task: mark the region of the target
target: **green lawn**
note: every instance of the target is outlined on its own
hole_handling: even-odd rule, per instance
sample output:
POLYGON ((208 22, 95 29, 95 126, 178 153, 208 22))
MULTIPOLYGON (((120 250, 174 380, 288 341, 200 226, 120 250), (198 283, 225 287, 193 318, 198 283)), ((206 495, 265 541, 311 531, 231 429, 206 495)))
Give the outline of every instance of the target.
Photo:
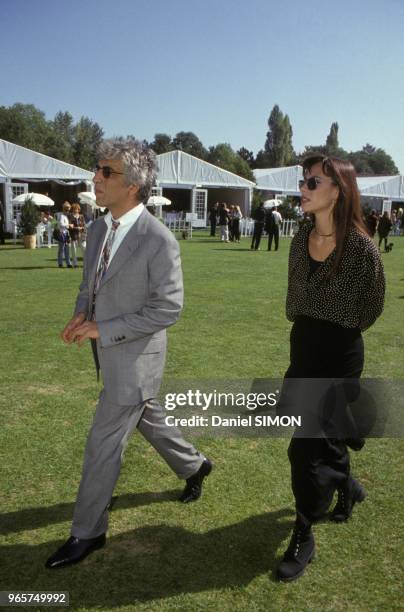
MULTIPOLYGON (((0 399, 1 441, 0 590, 69 590, 71 610, 140 610, 293 610, 403 610, 403 550, 402 545, 404 442, 400 439, 370 439, 361 453, 352 456, 353 470, 369 491, 369 496, 346 525, 323 523, 315 527, 317 558, 300 581, 287 585, 277 583, 271 576, 287 543, 293 519, 293 498, 290 490, 287 439, 199 437, 196 445, 217 464, 207 482, 202 500, 187 507, 174 501, 182 485, 139 434, 131 439, 116 492, 118 499, 111 514, 108 545, 77 566, 54 572, 44 569, 45 560, 67 536, 81 468, 83 446, 99 390, 88 347, 80 349, 63 345, 57 335, 70 316, 82 271, 56 268, 56 249, 29 252, 10 244, 0 248, 0 399)), ((170 331, 166 378, 196 378, 247 379, 282 376, 288 365, 288 337, 290 326, 284 314, 289 239, 282 240, 279 253, 250 252, 248 240, 239 245, 224 245, 201 234, 181 243, 187 304, 181 319, 170 331)), ((381 319, 365 334, 367 377, 403 378, 404 238, 395 238, 393 252, 383 256, 388 282, 385 311, 381 319)))

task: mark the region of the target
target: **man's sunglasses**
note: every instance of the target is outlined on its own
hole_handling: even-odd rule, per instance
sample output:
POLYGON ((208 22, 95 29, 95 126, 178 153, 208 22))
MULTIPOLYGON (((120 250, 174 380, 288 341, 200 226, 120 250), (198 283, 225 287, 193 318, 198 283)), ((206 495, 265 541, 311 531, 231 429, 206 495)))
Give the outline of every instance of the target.
MULTIPOLYGON (((307 186, 308 190, 312 191, 314 190, 325 181, 315 176, 313 176, 306 179, 299 180, 299 186, 300 190, 305 184, 307 186)), ((335 183, 333 182, 335 181, 331 180, 329 181, 335 183)))
POLYGON ((104 166, 96 165, 94 169, 95 174, 97 171, 101 171, 104 178, 108 179, 111 175, 111 174, 115 174, 122 175, 125 173, 113 170, 110 166, 104 166))

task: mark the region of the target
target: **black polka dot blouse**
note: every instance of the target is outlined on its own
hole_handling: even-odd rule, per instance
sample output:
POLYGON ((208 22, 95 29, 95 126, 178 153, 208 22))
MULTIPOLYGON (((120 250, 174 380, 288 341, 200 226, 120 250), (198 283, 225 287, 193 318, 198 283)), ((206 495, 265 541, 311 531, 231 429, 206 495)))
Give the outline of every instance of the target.
POLYGON ((293 322, 297 316, 302 315, 335 323, 347 328, 358 328, 364 331, 373 324, 383 311, 385 288, 385 279, 382 261, 373 240, 352 226, 348 234, 337 274, 329 278, 328 274, 335 258, 335 249, 330 255, 311 275, 310 271, 308 245, 309 234, 313 227, 310 222, 299 229, 292 241, 289 256, 288 289, 286 304, 286 317, 293 322))

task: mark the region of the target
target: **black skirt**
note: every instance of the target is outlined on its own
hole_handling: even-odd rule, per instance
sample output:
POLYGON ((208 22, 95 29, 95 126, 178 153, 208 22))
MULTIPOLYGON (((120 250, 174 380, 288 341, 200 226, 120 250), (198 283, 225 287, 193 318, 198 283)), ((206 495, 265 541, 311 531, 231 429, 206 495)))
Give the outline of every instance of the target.
POLYGON ((295 498, 297 514, 307 521, 312 523, 324 517, 331 503, 335 490, 346 482, 350 472, 349 454, 344 433, 338 435, 346 426, 344 410, 335 400, 336 392, 330 381, 335 378, 343 386, 343 390, 349 401, 354 398, 357 391, 358 380, 363 370, 364 358, 363 340, 359 329, 349 329, 330 322, 301 316, 297 318, 291 330, 290 343, 290 365, 285 375, 287 386, 296 384, 298 389, 294 396, 294 412, 302 414, 303 424, 302 430, 296 430, 289 447, 288 453, 291 466, 292 488, 295 498), (325 401, 317 402, 316 398, 324 388, 328 389, 325 401))

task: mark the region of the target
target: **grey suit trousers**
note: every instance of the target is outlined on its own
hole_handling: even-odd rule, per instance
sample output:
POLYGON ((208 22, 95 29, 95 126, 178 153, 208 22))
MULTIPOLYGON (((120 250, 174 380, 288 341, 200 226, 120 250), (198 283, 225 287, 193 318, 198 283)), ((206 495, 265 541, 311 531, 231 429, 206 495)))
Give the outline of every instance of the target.
POLYGON ((108 516, 107 507, 111 499, 114 488, 118 479, 123 455, 130 435, 136 427, 149 443, 150 442, 179 478, 187 479, 199 470, 204 458, 191 444, 185 441, 179 429, 165 424, 166 412, 154 398, 136 406, 124 406, 112 403, 107 399, 103 390, 100 395, 99 400, 87 441, 85 451, 82 476, 74 511, 71 535, 78 538, 89 539, 106 532, 108 527, 108 516))

